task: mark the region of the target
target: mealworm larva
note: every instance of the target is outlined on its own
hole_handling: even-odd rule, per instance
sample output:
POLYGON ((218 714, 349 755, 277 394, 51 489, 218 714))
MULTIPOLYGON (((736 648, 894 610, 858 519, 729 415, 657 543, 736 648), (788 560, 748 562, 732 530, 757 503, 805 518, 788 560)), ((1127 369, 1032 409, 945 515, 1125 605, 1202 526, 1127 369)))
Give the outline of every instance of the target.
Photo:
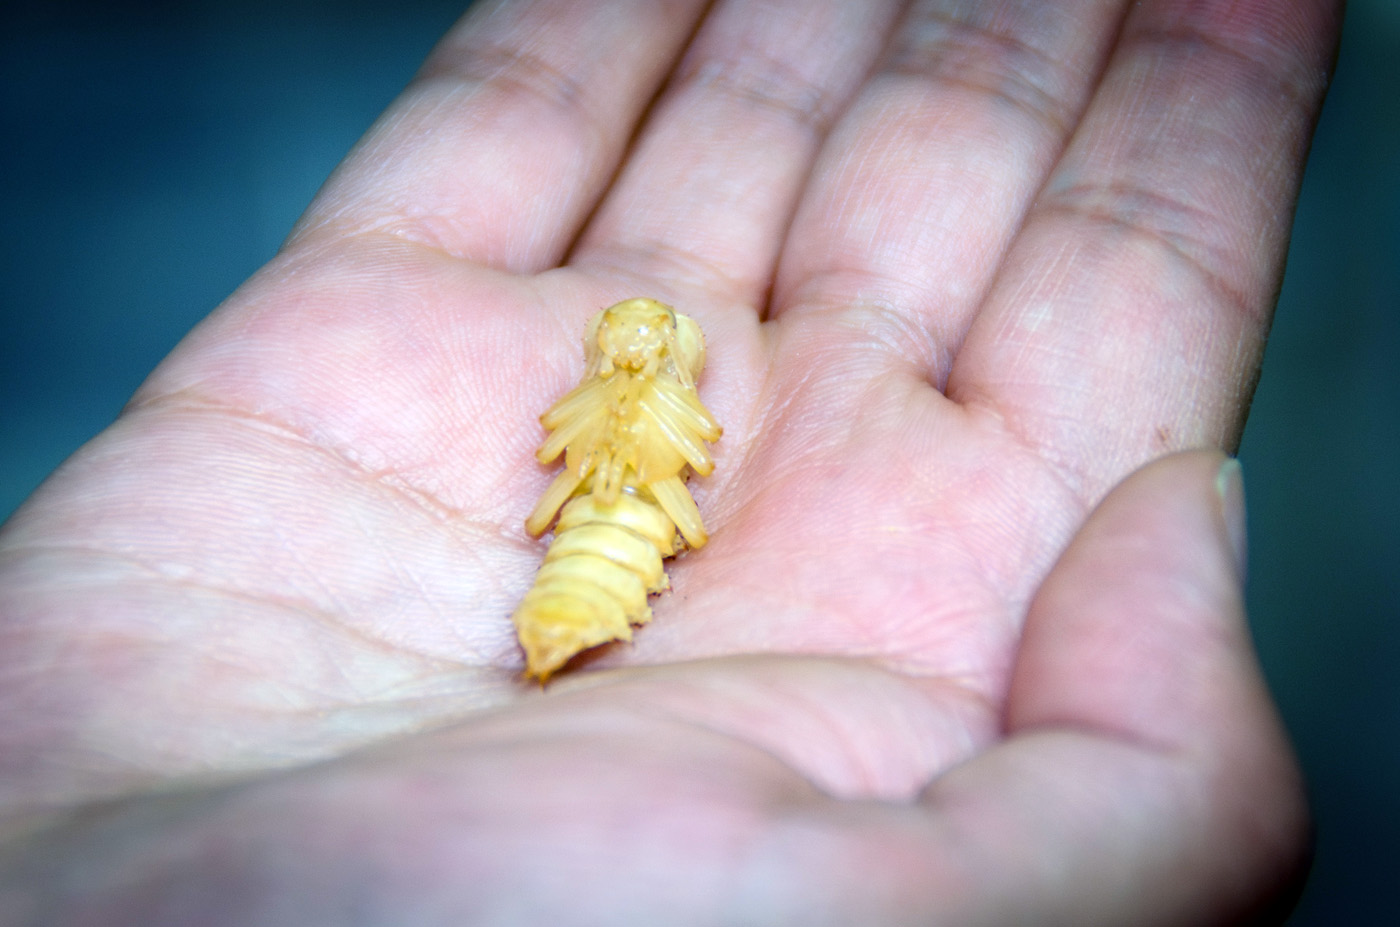
POLYGON ((678 552, 677 531, 691 549, 703 546, 709 539, 685 481, 690 471, 710 475, 714 466, 705 444, 719 439, 723 430, 699 399, 695 384, 704 364, 704 337, 697 323, 654 299, 636 298, 615 304, 592 318, 585 337, 586 371, 581 384, 555 403, 539 420, 551 433, 536 453, 540 463, 549 464, 563 452, 566 464, 525 522, 528 533, 539 537, 559 513, 555 535, 533 585, 512 616, 527 661, 526 674, 544 681, 576 654, 611 640, 631 640, 631 627, 651 620, 648 596, 670 588, 661 560, 678 552))

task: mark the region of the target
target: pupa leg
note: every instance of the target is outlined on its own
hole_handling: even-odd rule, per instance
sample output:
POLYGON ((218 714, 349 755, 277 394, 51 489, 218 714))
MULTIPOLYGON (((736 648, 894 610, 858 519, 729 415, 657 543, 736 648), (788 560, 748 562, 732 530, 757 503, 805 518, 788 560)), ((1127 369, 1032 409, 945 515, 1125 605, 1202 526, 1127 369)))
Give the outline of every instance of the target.
POLYGON ((569 498, 583 479, 571 471, 565 470, 558 475, 544 494, 535 508, 525 522, 526 531, 535 538, 544 533, 560 508, 569 498))
POLYGON ((676 525, 689 546, 694 550, 706 545, 708 538, 698 508, 684 483, 677 475, 669 478, 648 484, 647 488, 665 513, 676 525))

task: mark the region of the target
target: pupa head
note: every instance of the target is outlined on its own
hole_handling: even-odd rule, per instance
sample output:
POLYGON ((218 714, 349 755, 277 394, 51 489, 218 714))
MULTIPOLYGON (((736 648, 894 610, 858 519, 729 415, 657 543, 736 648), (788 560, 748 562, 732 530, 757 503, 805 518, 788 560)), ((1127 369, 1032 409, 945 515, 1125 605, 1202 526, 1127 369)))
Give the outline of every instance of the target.
POLYGON ((607 365, 634 371, 654 372, 675 342, 677 321, 675 312, 669 306, 649 298, 634 298, 613 305, 596 317, 589 339, 607 365))
POLYGON ((616 367, 652 377, 660 369, 666 369, 686 386, 692 388, 703 367, 705 358, 704 338, 699 326, 694 320, 653 299, 635 298, 620 302, 597 314, 590 323, 585 340, 591 360, 590 372, 609 377, 616 367))

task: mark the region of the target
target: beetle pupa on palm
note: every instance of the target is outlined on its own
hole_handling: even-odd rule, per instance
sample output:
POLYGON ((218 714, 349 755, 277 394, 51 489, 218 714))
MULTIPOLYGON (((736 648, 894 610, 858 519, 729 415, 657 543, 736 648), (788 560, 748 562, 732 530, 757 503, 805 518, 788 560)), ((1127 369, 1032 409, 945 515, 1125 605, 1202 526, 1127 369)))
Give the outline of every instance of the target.
POLYGON ((539 537, 559 513, 555 534, 534 583, 512 616, 527 662, 526 673, 543 681, 578 653, 612 640, 631 640, 631 627, 650 621, 649 595, 670 588, 661 561, 679 551, 677 532, 689 548, 701 548, 709 539, 685 481, 691 471, 708 476, 714 465, 705 444, 719 439, 723 430, 700 401, 695 384, 704 364, 704 335, 692 319, 655 300, 637 297, 609 307, 591 319, 585 336, 586 368, 582 382, 541 416, 541 423, 552 432, 536 453, 544 465, 564 454, 564 467, 525 522, 528 533, 539 537))

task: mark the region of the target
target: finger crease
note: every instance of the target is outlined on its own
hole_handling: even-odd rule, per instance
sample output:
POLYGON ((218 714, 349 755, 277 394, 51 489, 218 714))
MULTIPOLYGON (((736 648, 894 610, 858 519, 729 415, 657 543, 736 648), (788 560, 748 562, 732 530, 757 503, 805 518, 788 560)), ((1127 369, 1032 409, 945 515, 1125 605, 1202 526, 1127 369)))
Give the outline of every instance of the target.
POLYGON ((493 523, 465 518, 464 512, 446 502, 429 490, 414 484, 389 470, 369 468, 342 449, 321 441, 303 429, 267 412, 250 412, 228 404, 196 395, 187 390, 145 399, 129 407, 127 411, 155 412, 217 417, 237 425, 275 435, 298 446, 323 455, 332 460, 345 471, 359 476, 439 523, 450 526, 454 531, 468 530, 480 535, 488 535, 519 544, 519 539, 493 523))
POLYGON ((930 14, 902 30, 903 39, 892 51, 881 69, 884 73, 921 79, 945 87, 965 90, 1003 102, 1027 114, 1059 136, 1066 135, 1078 108, 1077 101, 1067 99, 1065 65, 1040 49, 1011 34, 960 21, 948 16, 930 14))
MULTIPOLYGON (((1233 63, 1248 73, 1239 85, 1255 90, 1265 89, 1279 93, 1298 111, 1311 109, 1328 78, 1324 69, 1309 70, 1300 66, 1284 69, 1272 66, 1264 59, 1199 29, 1188 27, 1179 27, 1174 29, 1142 29, 1125 36, 1124 47, 1140 54, 1149 54, 1153 51, 1177 59, 1191 59, 1204 50, 1233 63)), ((1177 66, 1200 72, 1201 65, 1181 60, 1177 66)))
POLYGON ((725 296, 746 301, 757 283, 739 279, 696 251, 676 246, 651 242, 643 245, 613 244, 589 253, 586 259, 575 266, 633 276, 641 280, 665 280, 672 291, 702 292, 714 296, 725 296))
POLYGON ((795 70, 774 59, 759 54, 736 59, 708 59, 681 72, 676 80, 675 93, 679 96, 689 93, 713 94, 733 99, 745 104, 774 111, 781 117, 820 137, 827 131, 834 120, 838 106, 834 94, 820 85, 804 78, 795 70))
POLYGON ((510 46, 485 45, 460 49, 454 56, 455 65, 438 65, 431 60, 415 80, 417 84, 436 78, 450 79, 468 86, 475 84, 482 88, 493 88, 508 96, 536 102, 586 129, 593 136, 602 138, 601 121, 593 111, 592 98, 585 90, 585 81, 553 64, 543 57, 510 46))
POLYGON ((805 314, 826 313, 833 324, 846 325, 862 334, 862 343, 869 347, 876 347, 890 357, 915 365, 940 391, 957 344, 949 342, 952 333, 939 330, 925 307, 911 304, 925 295, 905 281, 870 270, 846 270, 813 275, 794 288, 784 302, 805 314))
POLYGON ((1177 199, 1131 183, 1117 183, 1076 185, 1047 195, 1038 209, 1120 231, 1147 241, 1181 262, 1226 303, 1246 318, 1258 317, 1262 309, 1253 306, 1243 290, 1214 267, 1223 262, 1215 256, 1216 247, 1182 230, 1188 227, 1208 228, 1218 220, 1213 214, 1177 199))

